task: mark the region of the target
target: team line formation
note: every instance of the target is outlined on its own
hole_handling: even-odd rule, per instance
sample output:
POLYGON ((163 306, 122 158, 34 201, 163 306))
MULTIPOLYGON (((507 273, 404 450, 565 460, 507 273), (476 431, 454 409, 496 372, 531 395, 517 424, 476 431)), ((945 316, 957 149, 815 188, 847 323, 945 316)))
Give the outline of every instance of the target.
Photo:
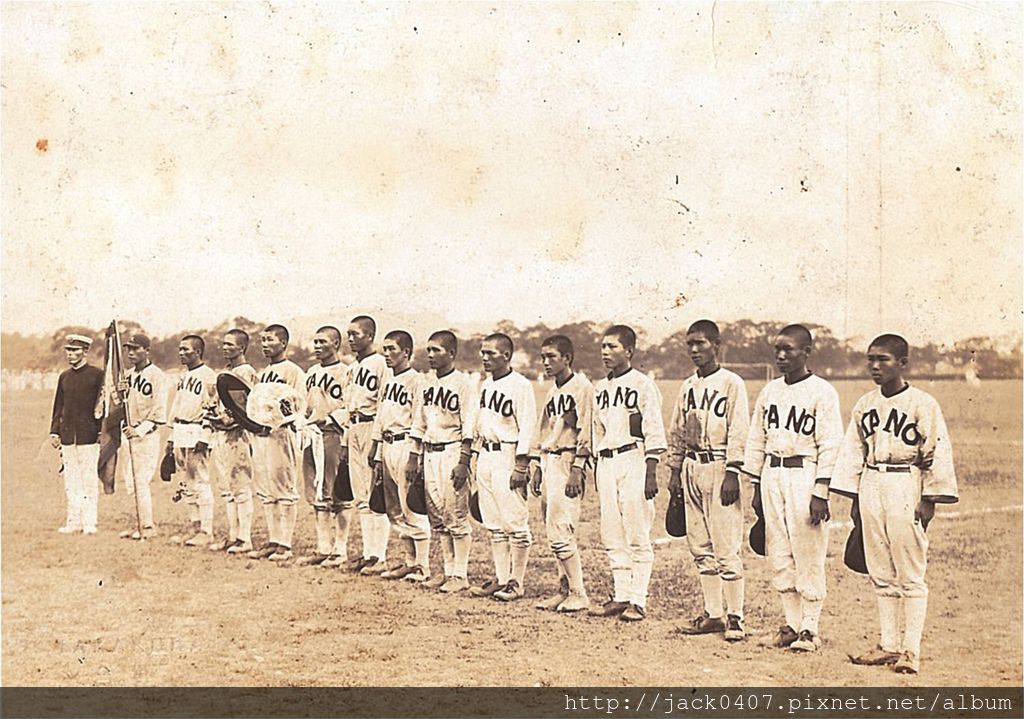
MULTIPOLYGON (((637 335, 626 325, 612 325, 603 335, 600 352, 608 374, 594 384, 574 369, 572 339, 558 334, 543 341, 541 359, 546 376, 553 381, 538 415, 531 381, 510 368, 514 345, 506 334, 491 334, 481 343, 482 381, 453 367, 459 343, 452 331, 434 332, 425 344, 430 373, 412 370, 413 338, 402 330, 388 332, 377 350, 375 321, 360 315, 347 324, 345 338, 356 360, 349 366, 339 360, 343 332, 332 326, 320 327, 312 340, 317 363, 305 371, 287 358, 289 331, 276 323, 261 330, 258 342, 270 365, 258 372, 244 359, 250 336, 235 328, 221 338, 225 378, 204 363, 205 341, 195 334, 182 337, 177 351, 185 371, 175 386, 149 359, 150 338, 136 333, 122 339, 128 367, 116 387, 127 408, 117 472, 135 501, 138 528, 120 534, 133 540, 156 535, 149 481, 158 471, 177 474, 192 526, 171 541, 255 559, 311 565, 406 581, 448 594, 462 592, 507 602, 523 599, 531 537, 528 493, 540 497, 548 544, 557 559, 560 590, 537 608, 643 621, 654 556, 651 539, 659 463, 668 464, 671 497, 685 509, 685 531, 702 587, 704 611, 681 630, 685 634, 719 634, 732 643, 745 639, 740 475, 752 483, 753 510, 764 526, 766 553, 785 618, 774 645, 796 652, 816 652, 820 647, 819 620, 825 595, 830 492, 851 497, 854 525, 862 532, 864 563, 878 599, 880 643, 850 659, 907 673, 918 673, 927 602, 927 527, 938 503, 957 502, 958 493, 948 432, 937 400, 903 380, 909 357, 907 341, 893 334, 880 335, 869 345, 866 365, 877 388, 859 398, 844 434, 838 392, 807 368, 814 341, 805 326, 789 324, 774 339, 774 362, 781 375, 762 388, 751 414, 743 378, 719 365, 720 334, 713 321, 699 320, 688 328, 687 345, 696 371, 683 381, 666 429, 656 382, 631 366, 637 335), (603 605, 588 601, 576 536, 587 479, 597 483, 601 533, 615 592, 603 605), (488 531, 495 573, 481 585, 469 586, 471 515, 488 531), (292 546, 300 490, 314 511, 316 553, 294 560, 292 546), (250 539, 255 499, 262 506, 269 534, 266 545, 255 550, 250 539), (214 485, 223 500, 228 528, 226 540, 214 541, 214 485), (349 559, 349 530, 358 515, 362 554, 349 559), (403 558, 389 566, 386 553, 392 530, 400 540, 403 558), (430 539, 440 542, 444 568, 429 567, 430 539), (244 398, 217 389, 235 381, 244 398), (169 423, 170 438, 162 450, 159 428, 169 423)), ((100 419, 105 373, 84 359, 93 339, 75 333, 65 339, 69 368, 60 375, 52 413, 51 443, 62 452, 68 513, 60 532, 96 534, 100 419)))

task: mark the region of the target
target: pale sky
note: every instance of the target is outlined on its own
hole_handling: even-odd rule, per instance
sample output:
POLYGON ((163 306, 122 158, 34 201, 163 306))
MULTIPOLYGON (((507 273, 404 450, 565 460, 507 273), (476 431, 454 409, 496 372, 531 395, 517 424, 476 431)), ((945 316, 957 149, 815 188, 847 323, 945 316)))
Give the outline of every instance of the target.
POLYGON ((3 322, 6 331, 47 332, 70 322, 99 328, 115 317, 137 319, 154 334, 207 326, 237 314, 265 320, 369 311, 439 315, 455 323, 624 320, 662 336, 702 317, 819 322, 845 338, 898 330, 914 342, 1020 331, 1022 317, 1021 6, 1016 4, 731 4, 679 4, 186 4, 2 4, 3 322))

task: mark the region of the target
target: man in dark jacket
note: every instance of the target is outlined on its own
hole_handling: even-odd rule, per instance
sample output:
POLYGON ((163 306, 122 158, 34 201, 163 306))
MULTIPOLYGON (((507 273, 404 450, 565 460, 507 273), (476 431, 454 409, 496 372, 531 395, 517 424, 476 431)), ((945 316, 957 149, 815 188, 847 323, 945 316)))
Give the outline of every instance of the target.
POLYGON ((57 530, 63 534, 82 532, 88 536, 97 532, 97 504, 99 488, 98 469, 100 420, 96 418, 97 401, 103 385, 103 371, 86 363, 86 354, 93 340, 85 335, 68 334, 64 347, 70 368, 60 375, 55 396, 50 429, 51 444, 62 452, 67 510, 66 523, 57 530))

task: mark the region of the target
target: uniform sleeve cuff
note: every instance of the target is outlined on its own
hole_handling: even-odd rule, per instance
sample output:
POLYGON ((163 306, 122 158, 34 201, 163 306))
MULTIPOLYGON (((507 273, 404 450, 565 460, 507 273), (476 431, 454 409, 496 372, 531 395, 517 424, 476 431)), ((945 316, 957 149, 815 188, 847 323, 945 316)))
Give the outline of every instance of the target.
POLYGON ((827 501, 829 498, 829 482, 820 480, 815 482, 812 492, 812 496, 827 501))

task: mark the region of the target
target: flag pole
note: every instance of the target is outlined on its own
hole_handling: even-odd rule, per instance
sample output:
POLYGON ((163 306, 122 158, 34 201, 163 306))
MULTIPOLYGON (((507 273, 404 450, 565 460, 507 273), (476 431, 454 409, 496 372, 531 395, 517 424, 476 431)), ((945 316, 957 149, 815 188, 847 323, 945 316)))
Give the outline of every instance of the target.
MULTIPOLYGON (((141 511, 139 503, 139 490, 138 479, 135 473, 131 438, 125 436, 128 452, 129 471, 132 477, 134 502, 136 517, 137 529, 140 541, 145 541, 141 520, 141 511)), ((114 346, 113 350, 121 374, 118 378, 118 383, 124 380, 124 365, 121 353, 121 339, 116 319, 112 321, 114 346)), ((125 418, 124 426, 131 427, 130 412, 126 393, 121 394, 125 418)))

